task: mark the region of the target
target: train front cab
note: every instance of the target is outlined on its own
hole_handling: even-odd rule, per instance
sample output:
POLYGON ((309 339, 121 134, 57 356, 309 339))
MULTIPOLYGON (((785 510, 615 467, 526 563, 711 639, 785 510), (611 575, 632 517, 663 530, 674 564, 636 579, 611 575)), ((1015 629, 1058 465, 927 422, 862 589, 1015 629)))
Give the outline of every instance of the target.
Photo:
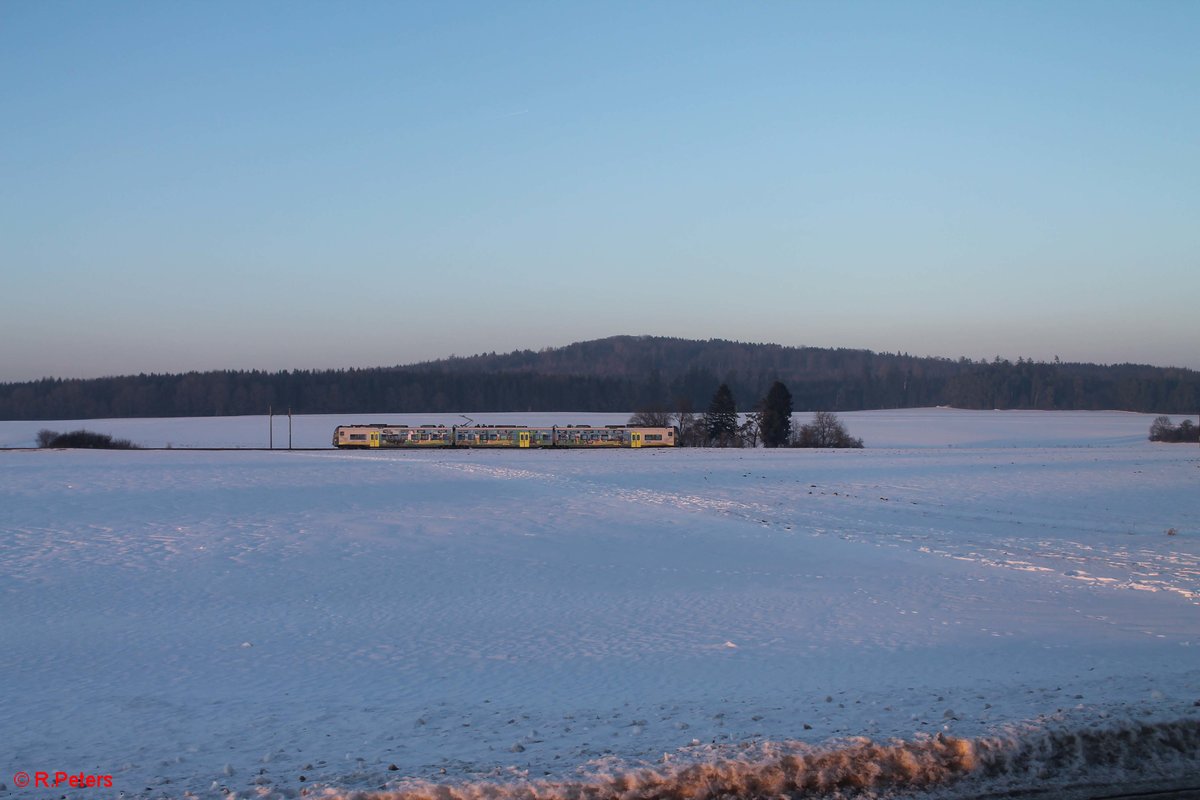
POLYGON ((667 427, 665 428, 646 428, 630 430, 630 448, 656 447, 674 447, 676 443, 676 427, 667 427))
POLYGON ((672 426, 665 429, 660 429, 653 432, 649 432, 644 435, 643 446, 675 446, 674 436, 675 430, 672 426))
POLYGON ((333 445, 339 448, 377 448, 381 446, 381 434, 379 430, 353 426, 340 426, 335 430, 333 445))

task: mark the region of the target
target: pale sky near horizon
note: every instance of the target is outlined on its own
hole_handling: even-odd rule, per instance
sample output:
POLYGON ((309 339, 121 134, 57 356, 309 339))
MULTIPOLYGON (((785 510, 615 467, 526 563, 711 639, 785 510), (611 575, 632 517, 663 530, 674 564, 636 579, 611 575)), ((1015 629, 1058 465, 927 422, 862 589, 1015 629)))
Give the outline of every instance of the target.
POLYGON ((93 2, 0 1, 0 381, 204 369, 283 369, 388 365, 479 352, 555 346, 616 334, 651 334, 939 355, 1200 366, 1200 2, 93 2))

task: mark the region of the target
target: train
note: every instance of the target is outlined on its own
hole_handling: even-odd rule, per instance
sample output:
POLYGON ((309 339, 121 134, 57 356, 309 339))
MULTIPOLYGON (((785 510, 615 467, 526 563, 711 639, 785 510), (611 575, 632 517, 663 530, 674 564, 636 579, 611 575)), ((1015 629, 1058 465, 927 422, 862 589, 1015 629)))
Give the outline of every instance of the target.
POLYGON ((678 430, 674 427, 655 427, 631 425, 574 425, 543 427, 508 425, 473 424, 468 426, 424 425, 363 424, 338 426, 333 433, 333 446, 339 448, 519 448, 626 448, 675 447, 678 439, 678 430))

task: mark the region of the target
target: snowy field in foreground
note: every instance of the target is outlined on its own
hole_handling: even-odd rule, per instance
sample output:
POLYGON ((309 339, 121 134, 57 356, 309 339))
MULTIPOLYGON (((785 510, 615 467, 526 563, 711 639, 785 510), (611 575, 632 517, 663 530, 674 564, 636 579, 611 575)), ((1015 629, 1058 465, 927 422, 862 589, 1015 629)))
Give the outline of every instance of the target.
MULTIPOLYGON (((580 775, 761 756, 765 742, 844 743, 848 736, 919 741, 931 734, 1020 742, 1055 733, 1200 718, 1200 450, 1146 442, 1151 414, 923 411, 842 414, 863 451, 377 452, 0 452, 0 778, 8 798, 49 796, 11 783, 19 769, 112 774, 114 792, 56 790, 52 795, 297 796, 302 790, 396 788, 409 780, 571 780, 580 775)), ((152 445, 265 445, 266 418, 89 421, 87 427, 152 445)), ((296 446, 323 446, 337 423, 375 419, 298 416, 296 446)), ((1008 782, 1079 779, 1079 764, 1062 763, 999 775, 1008 782)), ((71 430, 75 423, 2 423, 0 445, 23 446, 43 427, 71 430)), ((623 422, 594 415, 473 415, 480 420, 623 422)), ((1099 781, 1157 766, 1141 756, 1087 775, 1099 781)))

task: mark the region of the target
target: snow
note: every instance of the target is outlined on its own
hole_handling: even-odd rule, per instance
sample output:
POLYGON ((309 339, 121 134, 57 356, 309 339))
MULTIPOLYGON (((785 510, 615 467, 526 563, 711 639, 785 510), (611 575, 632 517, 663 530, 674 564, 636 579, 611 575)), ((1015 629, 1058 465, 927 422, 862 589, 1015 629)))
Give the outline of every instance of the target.
MULTIPOLYGON (((684 772, 740 764, 760 779, 789 758, 807 759, 815 775, 849 756, 922 765, 922 781, 975 770, 1006 786, 1195 774, 1200 683, 1200 450, 1145 441, 1152 415, 1101 413, 926 410, 842 414, 861 451, 117 451, 13 451, 0 453, 0 663, 6 699, 0 711, 0 781, 22 769, 113 774, 115 791, 142 796, 292 796, 376 789, 434 792, 448 782, 481 796, 539 780, 539 796, 570 795, 577 781, 684 785, 684 772), (1105 736, 1141 754, 1097 765, 1080 754, 1079 732, 1105 736)), ((154 446, 264 446, 264 418, 87 421, 86 427, 154 446)), ((336 424, 365 421, 455 422, 433 414, 295 418, 296 446, 326 446, 336 424)), ((623 422, 624 415, 472 415, 479 422, 623 422)), ((85 424, 0 422, 0 443, 27 447, 41 427, 70 431, 85 424)), ((58 789, 54 796, 95 797, 95 789, 58 789)), ((276 418, 275 442, 286 444, 286 418, 276 418)), ((8 784, 8 796, 36 796, 8 784)))
MULTIPOLYGON (((1147 445, 1150 425, 1157 415, 1127 412, 1095 412, 981 411, 933 408, 884 411, 845 412, 839 415, 853 435, 864 439, 867 448, 988 447, 1095 447, 1147 445)), ((43 428, 63 432, 82 428, 127 439, 145 447, 202 447, 287 448, 289 432, 287 415, 265 416, 41 421, 0 421, 0 448, 35 447, 37 432, 43 428)), ((472 423, 547 425, 587 424, 598 425, 626 423, 630 415, 622 413, 473 412, 469 414, 392 414, 383 412, 346 415, 295 415, 292 420, 292 445, 297 448, 330 448, 333 430, 339 424, 369 423, 467 425, 472 423)), ((793 418, 797 424, 808 421, 808 415, 797 413, 793 418)), ((1185 418, 1177 415, 1170 417, 1174 425, 1185 418)))

